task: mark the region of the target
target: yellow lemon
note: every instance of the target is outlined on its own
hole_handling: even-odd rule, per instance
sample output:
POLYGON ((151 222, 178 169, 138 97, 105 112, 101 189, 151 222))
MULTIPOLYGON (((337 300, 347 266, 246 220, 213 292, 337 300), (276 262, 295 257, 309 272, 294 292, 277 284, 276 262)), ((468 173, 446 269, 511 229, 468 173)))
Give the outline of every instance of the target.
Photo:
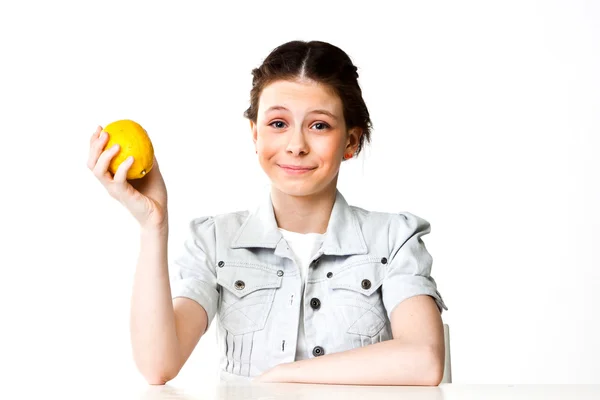
POLYGON ((120 148, 116 155, 112 159, 109 166, 109 170, 114 176, 120 164, 130 156, 134 156, 134 161, 127 173, 127 180, 143 178, 153 168, 154 153, 154 149, 151 141, 145 129, 135 121, 125 119, 112 122, 103 129, 110 135, 104 150, 111 148, 115 144, 119 144, 120 148))

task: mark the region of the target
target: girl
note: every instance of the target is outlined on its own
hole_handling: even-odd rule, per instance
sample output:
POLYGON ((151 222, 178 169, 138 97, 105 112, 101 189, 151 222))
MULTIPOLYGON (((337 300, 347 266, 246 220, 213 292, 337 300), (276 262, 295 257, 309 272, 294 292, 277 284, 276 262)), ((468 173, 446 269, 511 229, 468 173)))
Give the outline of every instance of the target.
POLYGON ((99 126, 91 139, 88 166, 113 197, 123 203, 140 224, 141 246, 134 281, 131 309, 131 334, 134 357, 137 367, 150 384, 164 384, 176 376, 217 314, 221 378, 276 382, 383 385, 438 385, 442 379, 445 350, 441 312, 447 309, 430 274, 433 261, 421 238, 431 230, 428 221, 408 212, 391 213, 368 211, 348 204, 336 187, 341 163, 359 154, 365 141, 370 141, 371 120, 359 87, 357 69, 346 53, 337 47, 321 41, 292 41, 275 48, 254 72, 249 108, 243 114, 249 121, 258 161, 271 181, 270 193, 252 210, 196 218, 191 221, 189 235, 172 265, 175 271, 170 279, 167 256, 168 223, 167 191, 155 158, 155 166, 144 179, 128 182, 125 178, 131 162, 123 162, 113 177, 106 169, 118 148, 102 151, 108 136, 99 126))

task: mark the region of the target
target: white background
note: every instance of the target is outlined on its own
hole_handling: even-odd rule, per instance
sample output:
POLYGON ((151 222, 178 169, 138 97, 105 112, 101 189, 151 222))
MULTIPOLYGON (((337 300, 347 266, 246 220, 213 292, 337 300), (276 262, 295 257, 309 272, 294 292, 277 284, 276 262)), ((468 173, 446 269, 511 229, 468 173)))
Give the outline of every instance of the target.
MULTIPOLYGON (((87 168, 88 140, 96 127, 124 117, 138 121, 149 131, 168 188, 170 220, 169 259, 180 250, 189 220, 197 216, 247 209, 266 189, 268 181, 256 160, 248 123, 241 115, 248 105, 252 71, 276 45, 295 39, 327 41, 344 49, 358 66, 359 80, 374 123, 373 141, 358 158, 343 164, 338 187, 350 204, 379 211, 410 211, 430 221, 433 231, 423 239, 434 258, 433 275, 448 306, 443 320, 450 325, 454 383, 600 383, 600 326, 597 321, 600 298, 600 189, 598 183, 600 140, 600 2, 569 1, 523 1, 355 2, 249 2, 238 5, 229 3, 113 1, 83 2, 3 2, 0 8, 0 89, 1 171, 0 375, 17 390, 50 382, 143 382, 132 361, 129 339, 129 302, 139 243, 137 224, 124 208, 111 198, 87 168)), ((217 376, 216 332, 213 324, 173 384, 186 385, 217 376)))

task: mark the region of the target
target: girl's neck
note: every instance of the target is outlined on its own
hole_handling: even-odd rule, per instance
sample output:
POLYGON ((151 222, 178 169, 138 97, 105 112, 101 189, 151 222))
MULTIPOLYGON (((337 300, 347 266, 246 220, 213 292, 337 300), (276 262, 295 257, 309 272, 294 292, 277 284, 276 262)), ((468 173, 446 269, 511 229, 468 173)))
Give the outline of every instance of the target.
POLYGON ((272 186, 271 193, 274 214, 279 228, 292 232, 305 233, 325 233, 328 225, 331 213, 336 197, 336 190, 335 181, 331 186, 321 192, 305 196, 297 196, 289 195, 272 186))

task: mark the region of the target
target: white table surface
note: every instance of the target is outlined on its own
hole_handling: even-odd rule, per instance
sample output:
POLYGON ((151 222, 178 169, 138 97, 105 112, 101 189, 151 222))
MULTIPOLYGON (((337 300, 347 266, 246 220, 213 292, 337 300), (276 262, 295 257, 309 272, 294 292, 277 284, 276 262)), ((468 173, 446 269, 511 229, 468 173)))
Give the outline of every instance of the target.
POLYGON ((499 399, 524 400, 600 400, 600 385, 489 385, 443 384, 437 387, 334 385, 213 381, 198 379, 173 381, 163 385, 150 385, 135 375, 128 376, 111 374, 54 374, 48 370, 48 375, 32 376, 23 375, 20 379, 0 380, 4 383, 0 389, 0 399, 13 400, 23 399, 32 400, 60 399, 93 400, 243 400, 251 399, 270 400, 286 399, 295 400, 392 400, 495 400, 499 399))
MULTIPOLYGON (((175 387, 168 384, 163 386, 145 386, 130 392, 119 392, 118 388, 105 399, 168 400, 200 400, 204 399, 233 400, 258 399, 265 400, 285 399, 328 400, 364 400, 375 399, 379 400, 394 399, 411 400, 415 399, 422 400, 474 399, 481 400, 507 399, 548 400, 552 399, 569 400, 600 400, 600 385, 473 385, 443 384, 438 387, 405 387, 359 386, 269 383, 235 384, 224 383, 210 387, 203 388, 195 387, 191 388, 175 387)), ((87 398, 84 392, 81 398, 87 398)))

